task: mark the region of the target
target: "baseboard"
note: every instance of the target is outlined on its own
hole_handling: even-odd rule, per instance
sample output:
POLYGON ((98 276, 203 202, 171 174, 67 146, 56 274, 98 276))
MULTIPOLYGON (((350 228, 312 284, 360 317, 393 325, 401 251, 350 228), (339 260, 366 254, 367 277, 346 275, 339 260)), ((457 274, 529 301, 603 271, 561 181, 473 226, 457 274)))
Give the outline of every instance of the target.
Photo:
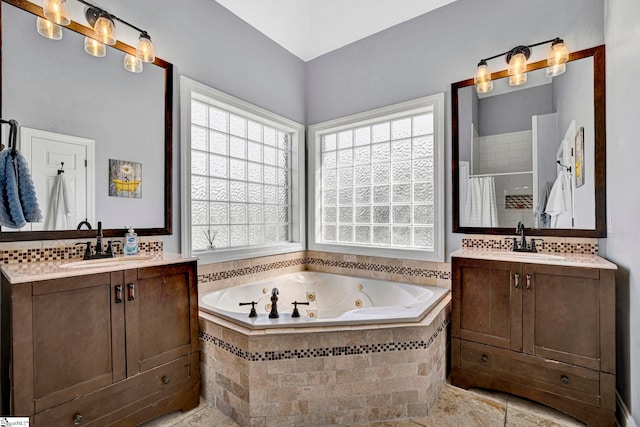
POLYGON ((619 393, 616 390, 616 398, 618 409, 618 413, 621 415, 619 420, 621 427, 638 427, 635 421, 625 403, 622 399, 619 393))

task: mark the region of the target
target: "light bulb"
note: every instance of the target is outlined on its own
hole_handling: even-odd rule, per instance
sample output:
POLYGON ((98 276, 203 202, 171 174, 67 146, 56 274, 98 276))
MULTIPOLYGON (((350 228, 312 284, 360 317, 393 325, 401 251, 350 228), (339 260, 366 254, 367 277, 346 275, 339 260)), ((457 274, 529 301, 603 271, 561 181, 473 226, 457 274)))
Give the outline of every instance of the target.
POLYGON ((37 32, 44 37, 54 40, 58 40, 62 39, 63 35, 62 28, 61 26, 41 17, 37 17, 36 24, 37 32))
POLYGON ((70 16, 68 6, 65 0, 44 0, 43 5, 43 11, 45 18, 54 23, 61 25, 68 25, 70 22, 70 16))
POLYGON ((89 37, 85 37, 84 44, 84 48, 85 52, 93 56, 98 57, 104 57, 106 54, 106 45, 96 40, 89 37))
POLYGON ((141 60, 135 56, 128 54, 126 54, 124 58, 124 68, 128 71, 135 73, 141 73, 143 70, 143 65, 141 60))
POLYGON ((113 20, 109 16, 105 14, 101 14, 96 20, 94 27, 94 33, 93 38, 97 40, 102 43, 109 45, 113 45, 116 43, 115 34, 115 26, 113 20))
POLYGON ((525 74, 527 65, 527 60, 526 55, 520 52, 515 54, 509 59, 508 74, 512 76, 520 74, 525 74))
POLYGON ((136 49, 136 56, 141 60, 148 63, 151 63, 155 61, 154 47, 149 35, 145 32, 140 34, 138 43, 136 49))

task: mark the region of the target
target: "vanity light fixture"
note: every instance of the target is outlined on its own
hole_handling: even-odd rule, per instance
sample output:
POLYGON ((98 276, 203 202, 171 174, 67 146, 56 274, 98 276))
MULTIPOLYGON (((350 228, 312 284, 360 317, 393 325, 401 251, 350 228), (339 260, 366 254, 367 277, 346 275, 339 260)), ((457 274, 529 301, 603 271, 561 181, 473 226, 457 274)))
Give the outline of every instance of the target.
MULTIPOLYGON (((127 25, 140 33, 136 49, 136 57, 145 62, 151 63, 155 61, 154 47, 151 38, 147 32, 112 14, 83 0, 76 0, 89 7, 85 14, 87 21, 93 26, 95 33, 94 38, 103 43, 111 45, 115 44, 116 39, 115 34, 115 29, 114 20, 127 25)), ((133 63, 130 61, 125 60, 125 63, 133 63)), ((135 66, 136 70, 141 67, 135 66)))
MULTIPOLYGON (((126 70, 136 73, 142 72, 142 62, 154 63, 155 59, 155 50, 151 38, 147 32, 112 14, 84 0, 76 0, 80 3, 86 5, 85 18, 94 30, 93 36, 84 38, 84 51, 93 56, 102 57, 106 55, 106 45, 115 45, 117 41, 115 31, 115 21, 127 25, 140 33, 135 55, 126 54, 124 60, 124 66, 126 70)), ((60 40, 63 34, 61 25, 67 25, 71 23, 68 6, 65 0, 43 0, 43 14, 46 18, 38 17, 36 23, 37 30, 40 35, 53 40, 60 40)))
POLYGON ((517 46, 510 50, 481 60, 478 65, 474 81, 478 93, 485 93, 490 92, 493 88, 493 84, 490 71, 487 64, 489 60, 504 56, 508 65, 509 85, 516 86, 526 83, 527 79, 527 62, 531 54, 531 48, 545 44, 551 43, 551 49, 547 57, 547 76, 551 77, 560 75, 565 72, 568 59, 568 52, 562 39, 556 38, 533 44, 526 46, 517 46))

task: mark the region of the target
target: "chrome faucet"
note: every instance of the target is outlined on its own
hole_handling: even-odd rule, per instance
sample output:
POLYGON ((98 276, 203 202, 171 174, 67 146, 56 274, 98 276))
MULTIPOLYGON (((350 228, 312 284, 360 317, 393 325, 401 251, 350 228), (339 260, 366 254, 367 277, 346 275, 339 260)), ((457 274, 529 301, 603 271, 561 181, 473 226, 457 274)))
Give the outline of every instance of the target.
POLYGON ((268 317, 271 318, 279 318, 279 315, 277 311, 277 306, 278 296, 279 292, 277 288, 273 288, 272 290, 271 301, 271 310, 268 317))

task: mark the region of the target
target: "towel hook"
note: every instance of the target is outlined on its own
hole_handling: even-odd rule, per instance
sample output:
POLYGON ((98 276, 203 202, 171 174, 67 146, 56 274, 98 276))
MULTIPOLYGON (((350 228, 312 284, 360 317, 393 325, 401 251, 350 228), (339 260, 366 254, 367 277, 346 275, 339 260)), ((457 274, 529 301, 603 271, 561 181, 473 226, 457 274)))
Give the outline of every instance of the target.
POLYGON ((57 170, 57 174, 59 175, 63 173, 64 173, 64 162, 61 161, 60 163, 61 165, 60 169, 57 170))
POLYGON ((556 163, 567 170, 570 174, 572 169, 571 166, 566 166, 561 163, 558 159, 556 163))

